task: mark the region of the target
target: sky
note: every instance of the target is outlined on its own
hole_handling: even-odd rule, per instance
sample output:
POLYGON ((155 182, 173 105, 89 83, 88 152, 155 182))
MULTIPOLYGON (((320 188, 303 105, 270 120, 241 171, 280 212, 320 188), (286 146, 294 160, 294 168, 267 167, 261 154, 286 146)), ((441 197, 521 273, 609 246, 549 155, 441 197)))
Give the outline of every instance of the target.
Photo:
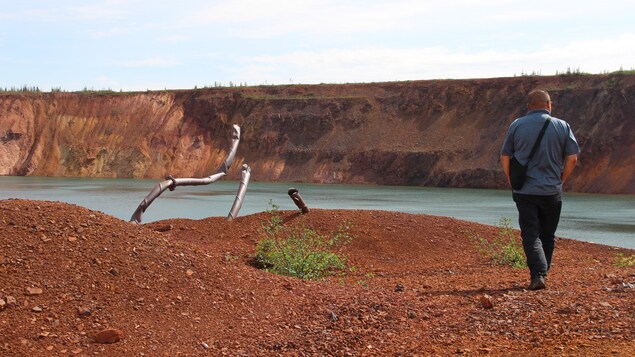
POLYGON ((552 75, 570 70, 593 73, 635 69, 635 1, 579 1, 438 0, 434 1, 394 0, 182 0, 178 1, 156 0, 0 0, 0 88, 37 87, 44 92, 55 88, 71 92, 84 89, 133 91, 201 88, 206 86, 341 83, 356 83, 442 79, 509 77, 531 74, 552 75))

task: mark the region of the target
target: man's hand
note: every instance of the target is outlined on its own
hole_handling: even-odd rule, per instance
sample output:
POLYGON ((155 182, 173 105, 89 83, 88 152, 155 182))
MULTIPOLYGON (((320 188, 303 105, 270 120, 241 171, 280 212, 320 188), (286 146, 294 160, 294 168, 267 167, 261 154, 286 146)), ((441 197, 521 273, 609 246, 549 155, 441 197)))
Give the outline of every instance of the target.
POLYGON ((565 157, 564 167, 561 180, 562 180, 563 185, 564 184, 573 171, 573 170, 577 163, 578 159, 578 154, 573 154, 575 155, 570 155, 565 157))
POLYGON ((508 183, 511 187, 510 174, 509 170, 511 157, 510 156, 502 155, 500 157, 501 164, 505 174, 507 178, 508 183))

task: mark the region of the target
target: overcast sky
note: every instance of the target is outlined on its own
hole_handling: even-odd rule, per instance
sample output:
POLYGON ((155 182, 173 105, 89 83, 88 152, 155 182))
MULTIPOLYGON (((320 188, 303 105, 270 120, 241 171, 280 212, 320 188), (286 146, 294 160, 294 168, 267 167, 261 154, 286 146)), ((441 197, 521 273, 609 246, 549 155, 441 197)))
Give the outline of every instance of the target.
POLYGON ((0 88, 36 86, 45 91, 55 88, 71 91, 87 88, 120 90, 177 89, 244 83, 251 85, 374 82, 429 79, 507 77, 534 72, 548 76, 568 69, 596 73, 635 68, 635 1, 542 1, 480 0, 476 1, 332 0, 186 0, 174 1, 152 0, 0 0, 0 88))

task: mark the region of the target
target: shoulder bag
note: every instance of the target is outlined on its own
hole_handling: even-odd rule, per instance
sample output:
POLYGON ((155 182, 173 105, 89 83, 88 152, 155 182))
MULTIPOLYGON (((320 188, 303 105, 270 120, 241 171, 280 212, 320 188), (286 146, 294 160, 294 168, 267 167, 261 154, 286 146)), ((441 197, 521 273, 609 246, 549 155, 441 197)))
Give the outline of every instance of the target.
POLYGON ((513 155, 510 161, 510 165, 509 169, 511 185, 514 190, 519 190, 523 187, 526 177, 527 168, 529 163, 533 157, 541 141, 548 126, 551 121, 551 118, 547 118, 536 141, 533 146, 528 158, 527 163, 523 166, 513 155))

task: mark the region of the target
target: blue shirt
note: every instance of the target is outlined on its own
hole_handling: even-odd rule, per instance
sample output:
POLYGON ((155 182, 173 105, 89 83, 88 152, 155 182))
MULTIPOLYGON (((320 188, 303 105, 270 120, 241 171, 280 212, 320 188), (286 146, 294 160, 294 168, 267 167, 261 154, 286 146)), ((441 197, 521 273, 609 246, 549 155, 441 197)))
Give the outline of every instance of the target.
MULTIPOLYGON (((550 195, 560 193, 562 189, 562 176, 565 156, 573 155, 579 153, 579 147, 574 135, 568 123, 563 120, 551 117, 551 123, 547 128, 534 156, 528 165, 527 177, 522 189, 512 191, 516 193, 536 195, 550 195)), ((522 164, 526 164, 532 148, 546 120, 550 115, 549 111, 542 109, 529 111, 526 116, 517 119, 512 122, 507 132, 501 151, 501 155, 513 156, 522 164)))

